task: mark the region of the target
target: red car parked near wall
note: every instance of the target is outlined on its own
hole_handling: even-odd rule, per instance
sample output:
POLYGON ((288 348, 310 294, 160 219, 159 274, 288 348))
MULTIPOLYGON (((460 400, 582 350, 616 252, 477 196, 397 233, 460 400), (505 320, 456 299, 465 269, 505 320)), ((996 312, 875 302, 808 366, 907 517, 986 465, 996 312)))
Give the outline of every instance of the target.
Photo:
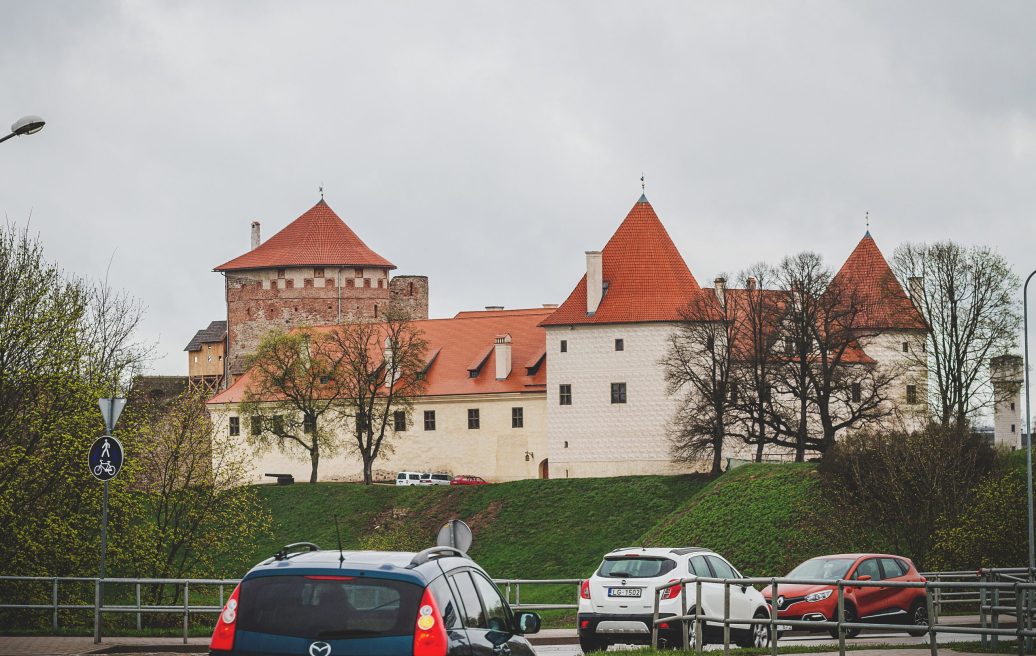
MULTIPOLYGON (((857 586, 845 585, 845 605, 844 616, 846 621, 872 622, 885 624, 926 625, 928 620, 924 588, 914 588, 857 586)), ((904 557, 885 554, 839 554, 813 558, 799 565, 784 578, 813 579, 838 579, 864 581, 898 581, 923 582, 927 580, 919 574, 911 561, 904 557)), ((833 621, 837 619, 838 598, 837 587, 832 585, 782 584, 777 587, 777 615, 779 619, 813 621, 833 621)), ((762 593, 772 607, 771 588, 767 586, 762 593)), ((906 629, 913 635, 924 635, 924 629, 906 629)), ((846 630, 847 637, 857 637, 859 629, 846 630)), ((837 631, 831 630, 832 636, 837 637, 837 631)))
POLYGON ((481 477, 471 475, 457 475, 450 482, 451 485, 483 485, 488 483, 481 477))

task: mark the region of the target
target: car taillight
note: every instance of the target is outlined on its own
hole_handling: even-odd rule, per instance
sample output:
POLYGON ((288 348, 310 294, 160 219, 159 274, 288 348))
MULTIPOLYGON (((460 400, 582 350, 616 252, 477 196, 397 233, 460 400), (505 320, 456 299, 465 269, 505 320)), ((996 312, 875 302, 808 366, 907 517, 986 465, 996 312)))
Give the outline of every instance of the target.
POLYGON ((448 645, 447 635, 441 614, 431 593, 430 589, 426 588, 419 609, 415 624, 413 650, 413 656, 446 656, 448 645))
MULTIPOLYGON (((681 585, 674 585, 666 588, 662 590, 660 597, 662 600, 678 598, 681 590, 681 585)), ((669 584, 679 579, 670 579, 669 584)))
POLYGON ((591 599, 590 584, 589 579, 581 581, 580 590, 580 597, 587 600, 591 599))
POLYGON ((229 651, 233 649, 239 600, 240 584, 234 590, 227 601, 220 615, 210 642, 210 650, 216 650, 229 651))

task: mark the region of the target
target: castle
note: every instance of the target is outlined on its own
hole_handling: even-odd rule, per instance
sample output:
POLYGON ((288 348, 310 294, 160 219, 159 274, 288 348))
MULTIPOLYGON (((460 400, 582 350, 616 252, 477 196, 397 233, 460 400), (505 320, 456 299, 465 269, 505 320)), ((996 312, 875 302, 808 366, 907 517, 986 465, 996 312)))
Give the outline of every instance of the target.
MULTIPOLYGON (((422 276, 389 276, 395 266, 366 246, 323 200, 263 244, 254 223, 252 250, 214 269, 225 276, 227 305, 226 388, 208 402, 212 415, 228 438, 242 440, 248 424, 236 415, 249 379, 243 362, 265 331, 273 327, 332 324, 347 316, 377 319, 388 303, 405 304, 429 344, 423 373, 428 386, 409 416, 394 419, 394 450, 378 462, 377 478, 389 478, 402 469, 478 475, 493 481, 527 478, 606 476, 684 472, 702 468, 696 463, 674 463, 667 434, 678 400, 668 393, 661 362, 684 309, 695 299, 717 304, 733 303, 747 292, 717 279, 712 288, 699 285, 647 199, 641 195, 602 250, 585 252, 586 272, 561 306, 514 310, 493 307, 440 319, 428 319, 428 280, 422 276)), ((858 324, 869 332, 854 347, 858 363, 897 370, 888 401, 898 409, 890 419, 905 427, 915 426, 925 407, 927 371, 923 358, 927 328, 868 231, 835 276, 836 283, 857 289, 863 307, 858 324)), ((254 471, 257 482, 267 470, 306 476, 309 463, 276 451, 257 458, 254 471)), ((359 459, 346 454, 322 460, 320 474, 323 480, 354 480, 360 475, 359 459)), ((723 449, 726 457, 751 457, 746 448, 733 444, 723 449)))

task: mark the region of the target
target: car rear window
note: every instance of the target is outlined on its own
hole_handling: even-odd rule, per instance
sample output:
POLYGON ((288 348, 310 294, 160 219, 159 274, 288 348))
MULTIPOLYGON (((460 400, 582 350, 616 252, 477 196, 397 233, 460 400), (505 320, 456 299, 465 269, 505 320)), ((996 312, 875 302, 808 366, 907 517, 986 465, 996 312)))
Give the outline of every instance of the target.
POLYGON ((422 587, 415 584, 393 580, 368 578, 277 575, 248 579, 241 583, 238 626, 240 630, 313 639, 340 639, 412 635, 422 587))
POLYGON ((654 578, 672 571, 676 566, 676 562, 670 559, 658 557, 632 556, 607 557, 599 568, 598 575, 603 577, 614 578, 654 578))

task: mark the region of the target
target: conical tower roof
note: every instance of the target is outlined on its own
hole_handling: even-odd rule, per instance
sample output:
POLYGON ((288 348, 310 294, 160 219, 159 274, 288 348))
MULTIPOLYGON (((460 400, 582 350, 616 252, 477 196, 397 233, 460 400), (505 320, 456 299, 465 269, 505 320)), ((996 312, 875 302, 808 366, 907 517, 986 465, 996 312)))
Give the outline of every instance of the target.
POLYGON ((586 278, 585 274, 567 299, 542 325, 558 325, 677 321, 681 319, 680 312, 690 302, 701 298, 704 294, 646 197, 641 197, 602 250, 602 273, 607 289, 595 313, 590 317, 586 310, 586 278))
POLYGON ((913 305, 868 231, 858 244, 831 282, 832 288, 851 290, 861 309, 856 323, 859 328, 870 329, 914 329, 923 330, 927 327, 920 314, 913 305))
POLYGON ((321 198, 317 204, 256 248, 215 268, 216 271, 288 267, 295 266, 366 266, 395 269, 394 265, 368 247, 321 198))

